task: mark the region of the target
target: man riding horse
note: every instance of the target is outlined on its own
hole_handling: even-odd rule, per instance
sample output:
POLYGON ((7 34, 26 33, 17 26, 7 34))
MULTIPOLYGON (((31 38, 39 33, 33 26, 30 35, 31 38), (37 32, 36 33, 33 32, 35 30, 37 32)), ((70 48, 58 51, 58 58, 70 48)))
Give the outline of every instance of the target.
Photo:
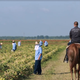
MULTIPOLYGON (((80 43, 80 28, 78 26, 78 22, 76 20, 74 23, 74 29, 73 27, 70 31, 70 34, 69 34, 71 41, 67 44, 69 45, 73 43, 80 43)), ((64 59, 65 60, 63 61, 68 63, 68 53, 67 55, 68 51, 68 46, 66 49, 66 54, 64 59)))

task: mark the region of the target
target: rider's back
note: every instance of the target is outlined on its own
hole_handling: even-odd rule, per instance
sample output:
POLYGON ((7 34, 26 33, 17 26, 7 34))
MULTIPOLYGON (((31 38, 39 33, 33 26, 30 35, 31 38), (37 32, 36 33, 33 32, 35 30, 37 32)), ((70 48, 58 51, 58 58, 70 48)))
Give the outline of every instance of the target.
POLYGON ((70 34, 71 42, 74 43, 80 43, 80 28, 79 27, 75 27, 71 29, 70 34))

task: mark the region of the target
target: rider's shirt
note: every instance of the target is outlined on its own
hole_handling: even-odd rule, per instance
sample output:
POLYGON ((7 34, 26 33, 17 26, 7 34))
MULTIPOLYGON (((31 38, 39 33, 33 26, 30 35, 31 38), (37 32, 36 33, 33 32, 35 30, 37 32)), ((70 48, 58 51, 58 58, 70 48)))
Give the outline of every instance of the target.
POLYGON ((70 34, 71 42, 74 43, 80 43, 80 28, 79 27, 75 27, 71 29, 70 34))

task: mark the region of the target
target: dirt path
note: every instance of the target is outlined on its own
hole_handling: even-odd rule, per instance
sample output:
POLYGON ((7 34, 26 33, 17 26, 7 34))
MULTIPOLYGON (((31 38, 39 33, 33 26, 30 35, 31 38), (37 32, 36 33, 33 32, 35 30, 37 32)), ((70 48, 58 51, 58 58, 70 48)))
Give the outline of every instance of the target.
POLYGON ((63 52, 59 54, 58 60, 54 61, 50 60, 52 61, 49 61, 45 68, 42 69, 42 75, 32 75, 31 74, 30 79, 26 79, 29 80, 71 80, 71 78, 69 77, 71 77, 69 69, 69 64, 67 63, 63 63, 63 60, 65 52, 64 50, 63 52))
POLYGON ((63 63, 63 59, 65 54, 65 51, 63 51, 63 52, 59 54, 58 59, 59 60, 54 61, 52 60, 48 61, 48 63, 45 68, 42 69, 42 75, 31 75, 29 79, 26 80, 71 80, 71 77, 69 69, 69 64, 67 63, 63 63))

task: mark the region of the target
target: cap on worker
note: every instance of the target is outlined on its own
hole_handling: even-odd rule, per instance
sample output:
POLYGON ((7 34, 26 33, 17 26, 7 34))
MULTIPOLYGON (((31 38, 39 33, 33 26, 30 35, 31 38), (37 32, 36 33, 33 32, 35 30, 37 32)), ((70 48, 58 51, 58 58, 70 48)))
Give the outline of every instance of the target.
POLYGON ((0 43, 2 45, 4 43, 0 43))
POLYGON ((39 44, 36 40, 35 45, 39 44))
POLYGON ((14 40, 11 42, 16 42, 14 40))

